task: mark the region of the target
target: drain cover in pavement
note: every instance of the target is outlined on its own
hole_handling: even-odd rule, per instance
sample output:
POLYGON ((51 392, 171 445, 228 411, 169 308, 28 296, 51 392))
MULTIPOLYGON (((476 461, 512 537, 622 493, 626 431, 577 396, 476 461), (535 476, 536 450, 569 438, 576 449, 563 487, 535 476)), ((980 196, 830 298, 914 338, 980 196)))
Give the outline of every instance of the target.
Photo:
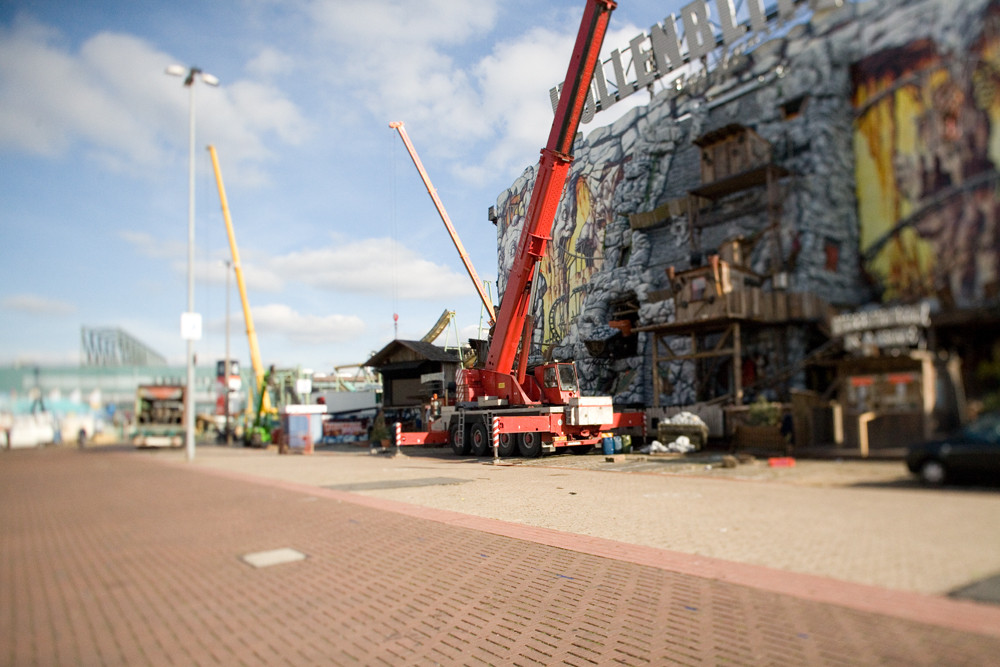
POLYGON ((281 564, 303 560, 307 557, 305 554, 294 549, 288 548, 281 548, 274 550, 250 553, 242 556, 241 559, 245 562, 256 568, 261 568, 281 564))
POLYGON ((404 480, 389 480, 332 485, 324 487, 332 490, 349 491, 358 491, 392 489, 441 485, 451 485, 465 483, 472 481, 467 479, 440 477, 425 478, 404 480))

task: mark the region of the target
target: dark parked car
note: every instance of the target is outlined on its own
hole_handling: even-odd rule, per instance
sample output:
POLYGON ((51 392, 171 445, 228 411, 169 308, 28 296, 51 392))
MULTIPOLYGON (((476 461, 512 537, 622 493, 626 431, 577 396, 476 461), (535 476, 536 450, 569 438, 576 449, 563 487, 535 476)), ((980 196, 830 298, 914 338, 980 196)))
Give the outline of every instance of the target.
POLYGON ((911 446, 906 454, 906 465, 911 472, 920 476, 923 482, 932 485, 940 485, 950 481, 969 480, 1000 482, 1000 412, 991 412, 982 415, 951 437, 911 446))

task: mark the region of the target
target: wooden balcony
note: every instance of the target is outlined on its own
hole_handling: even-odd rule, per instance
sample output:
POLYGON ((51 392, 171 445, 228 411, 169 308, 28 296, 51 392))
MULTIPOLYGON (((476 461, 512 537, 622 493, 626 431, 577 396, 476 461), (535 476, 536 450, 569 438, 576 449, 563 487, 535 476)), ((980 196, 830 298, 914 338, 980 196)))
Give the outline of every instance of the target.
POLYGON ((760 286, 764 279, 747 268, 732 264, 713 256, 708 265, 676 273, 672 268, 667 270, 670 288, 653 293, 649 297, 654 300, 673 298, 675 303, 675 317, 672 322, 644 328, 662 331, 699 329, 709 325, 719 326, 728 322, 739 321, 767 324, 779 324, 787 322, 816 322, 827 328, 834 311, 821 297, 812 293, 797 293, 780 290, 765 291, 760 286))
POLYGON ((692 325, 740 320, 765 324, 776 324, 793 321, 807 321, 828 323, 831 315, 829 306, 818 295, 777 291, 765 291, 755 286, 724 294, 720 297, 713 296, 695 301, 675 301, 676 316, 672 326, 688 328, 692 325))

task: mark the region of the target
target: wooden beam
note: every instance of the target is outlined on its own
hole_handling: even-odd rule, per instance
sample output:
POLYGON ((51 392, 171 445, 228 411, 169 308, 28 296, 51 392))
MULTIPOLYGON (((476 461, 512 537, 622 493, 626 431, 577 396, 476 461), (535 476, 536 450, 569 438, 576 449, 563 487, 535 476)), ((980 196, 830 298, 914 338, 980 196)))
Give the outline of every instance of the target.
POLYGON ((652 367, 653 399, 653 408, 660 408, 660 402, 661 384, 659 374, 659 361, 658 348, 662 335, 653 331, 652 367))

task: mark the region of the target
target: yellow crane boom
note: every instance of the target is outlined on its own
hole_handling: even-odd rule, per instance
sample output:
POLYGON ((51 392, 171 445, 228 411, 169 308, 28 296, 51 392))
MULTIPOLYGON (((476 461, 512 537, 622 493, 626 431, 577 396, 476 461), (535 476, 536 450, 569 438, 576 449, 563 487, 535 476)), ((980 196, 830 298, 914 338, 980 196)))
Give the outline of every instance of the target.
POLYGON ((261 360, 257 337, 247 296, 247 292, 228 204, 220 169, 216 149, 212 144, 207 147, 211 157, 220 198, 221 206, 232 254, 233 266, 242 304, 243 311, 250 351, 251 362, 255 377, 255 391, 262 392, 261 401, 262 411, 268 412, 272 409, 269 394, 263 387, 263 381, 266 373, 261 360))

